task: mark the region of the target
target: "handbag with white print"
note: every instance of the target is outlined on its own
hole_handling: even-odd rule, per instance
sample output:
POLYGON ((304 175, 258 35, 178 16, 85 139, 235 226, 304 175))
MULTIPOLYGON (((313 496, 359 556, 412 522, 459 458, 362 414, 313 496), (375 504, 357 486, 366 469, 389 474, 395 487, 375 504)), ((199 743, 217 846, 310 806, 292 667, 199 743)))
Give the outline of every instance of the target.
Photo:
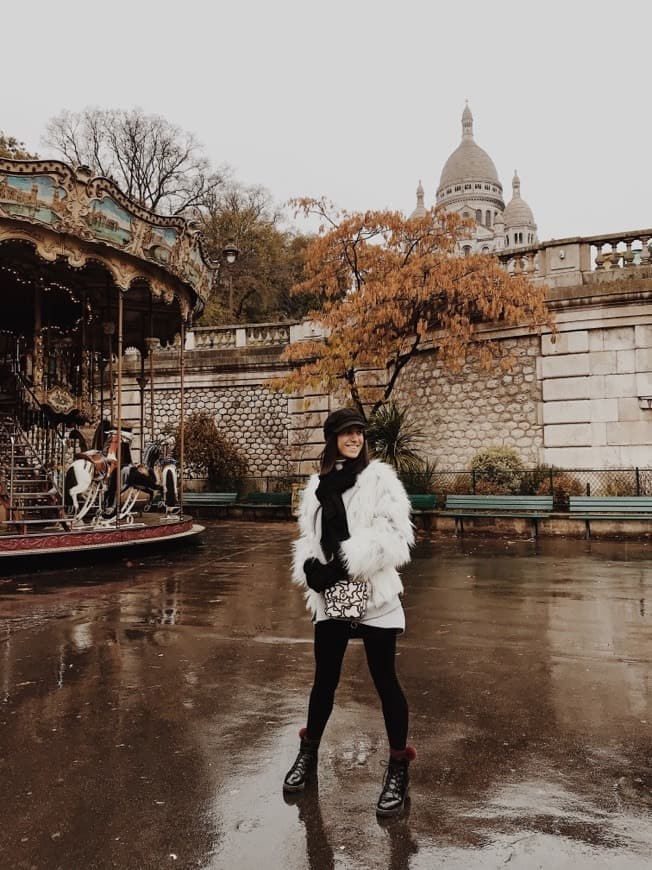
POLYGON ((365 581, 360 581, 347 579, 339 581, 324 591, 325 607, 325 613, 328 618, 358 620, 365 615, 369 598, 369 584, 365 581))

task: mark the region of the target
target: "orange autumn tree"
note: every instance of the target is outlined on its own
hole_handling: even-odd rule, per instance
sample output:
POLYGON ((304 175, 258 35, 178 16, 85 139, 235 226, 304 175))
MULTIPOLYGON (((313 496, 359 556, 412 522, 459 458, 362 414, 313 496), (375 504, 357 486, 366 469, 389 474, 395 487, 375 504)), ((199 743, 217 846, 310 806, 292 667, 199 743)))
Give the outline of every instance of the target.
POLYGON ((508 368, 510 361, 503 343, 478 334, 479 323, 526 327, 534 331, 552 327, 543 287, 535 287, 525 276, 508 274, 493 254, 458 255, 459 243, 469 237, 475 223, 456 214, 433 208, 423 217, 406 218, 398 211, 374 211, 351 213, 337 209, 326 199, 301 198, 292 202, 298 213, 320 221, 319 231, 306 251, 305 278, 292 292, 313 295, 319 305, 309 316, 323 328, 324 338, 290 344, 283 357, 294 365, 290 374, 274 382, 276 387, 291 392, 311 387, 345 395, 364 413, 365 406, 372 414, 388 400, 401 374, 411 359, 425 347, 434 352, 443 366, 457 372, 471 356, 485 370, 498 364, 508 368))

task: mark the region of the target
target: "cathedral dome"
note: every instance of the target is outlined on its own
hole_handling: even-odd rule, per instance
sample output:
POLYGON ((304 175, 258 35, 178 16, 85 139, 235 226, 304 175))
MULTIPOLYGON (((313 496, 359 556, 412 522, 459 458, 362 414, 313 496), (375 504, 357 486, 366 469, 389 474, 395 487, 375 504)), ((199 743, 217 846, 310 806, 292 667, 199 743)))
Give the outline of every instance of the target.
POLYGON ((470 180, 488 182, 500 186, 496 168, 490 156, 481 148, 477 145, 473 137, 473 117, 470 109, 467 104, 462 117, 463 136, 462 141, 455 151, 450 155, 443 168, 438 188, 449 187, 457 183, 470 180))
POLYGON ((506 207, 504 213, 503 217, 506 228, 515 227, 536 227, 532 211, 528 204, 521 198, 520 191, 520 180, 516 170, 515 172, 512 184, 513 188, 513 197, 506 207))
POLYGON ((420 217, 424 217, 427 213, 424 203, 425 192, 421 180, 420 180, 416 191, 417 203, 415 208, 410 216, 411 218, 420 217))

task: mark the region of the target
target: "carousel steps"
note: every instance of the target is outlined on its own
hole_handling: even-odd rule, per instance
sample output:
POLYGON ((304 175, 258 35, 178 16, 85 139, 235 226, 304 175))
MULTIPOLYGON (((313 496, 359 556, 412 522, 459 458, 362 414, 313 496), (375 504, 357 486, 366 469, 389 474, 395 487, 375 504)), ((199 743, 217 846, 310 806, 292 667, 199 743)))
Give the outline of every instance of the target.
POLYGON ((60 504, 38 505, 33 505, 15 504, 13 506, 13 510, 22 513, 44 512, 57 511, 61 511, 62 507, 60 504))
POLYGON ((59 518, 53 518, 45 520, 41 519, 14 519, 5 521, 3 525, 6 527, 8 534, 25 536, 34 535, 60 534, 62 531, 70 531, 70 521, 63 517, 59 518))
MULTIPOLYGON (((14 456, 14 468, 29 473, 38 473, 43 471, 42 466, 36 465, 32 459, 31 461, 28 457, 22 456, 14 456)), ((0 462, 1 462, 7 465, 11 464, 11 455, 0 452, 0 462)))
POLYGON ((14 493, 15 497, 23 499, 33 499, 44 498, 50 495, 55 495, 55 493, 51 493, 49 489, 45 489, 37 491, 25 491, 17 489, 14 481, 14 493))
POLYGON ((14 479, 15 483, 25 486, 42 484, 47 482, 48 478, 46 474, 42 471, 38 472, 36 471, 28 477, 25 477, 14 475, 14 479))
POLYGON ((11 491, 10 519, 5 520, 5 527, 14 529, 14 533, 22 535, 49 527, 55 527, 66 521, 66 514, 60 494, 53 486, 52 474, 48 473, 38 455, 38 447, 27 443, 25 435, 11 418, 6 417, 0 404, 0 423, 5 427, 0 433, 0 478, 4 478, 3 487, 6 495, 11 491))

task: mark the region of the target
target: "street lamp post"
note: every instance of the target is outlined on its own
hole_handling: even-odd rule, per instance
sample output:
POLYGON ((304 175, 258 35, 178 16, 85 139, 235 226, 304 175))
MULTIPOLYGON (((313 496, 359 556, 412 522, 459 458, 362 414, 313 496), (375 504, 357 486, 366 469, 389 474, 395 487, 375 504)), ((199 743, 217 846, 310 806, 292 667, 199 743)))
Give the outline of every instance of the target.
POLYGON ((226 275, 228 282, 228 302, 229 314, 233 317, 233 276, 230 268, 236 261, 240 253, 239 249, 233 241, 228 241, 222 249, 222 256, 227 265, 226 275))

